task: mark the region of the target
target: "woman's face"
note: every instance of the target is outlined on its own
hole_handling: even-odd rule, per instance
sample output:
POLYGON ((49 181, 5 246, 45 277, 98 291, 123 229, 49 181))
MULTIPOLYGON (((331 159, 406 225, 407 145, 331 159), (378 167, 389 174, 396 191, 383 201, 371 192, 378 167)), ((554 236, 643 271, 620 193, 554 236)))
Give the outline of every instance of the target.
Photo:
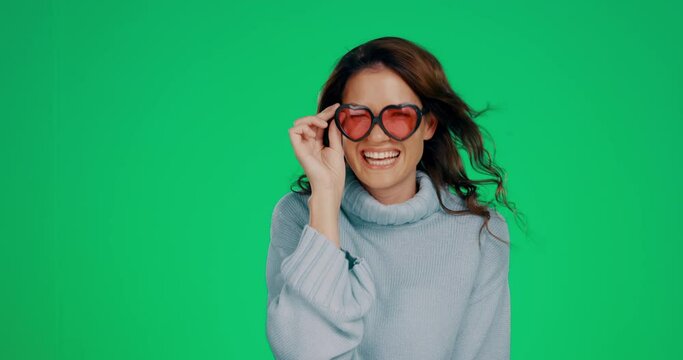
MULTIPOLYGON (((359 179, 366 187, 377 190, 391 188, 400 183, 405 183, 410 176, 414 179, 416 168, 423 154, 424 142, 432 137, 436 128, 436 122, 431 113, 424 115, 418 129, 407 140, 399 141, 391 138, 382 130, 378 124, 373 127, 371 132, 366 138, 359 142, 354 142, 342 136, 342 143, 346 159, 349 165, 359 179), (388 167, 382 168, 372 168, 364 156, 365 151, 379 152, 398 151, 400 156, 388 167)), ((383 66, 379 68, 367 68, 353 75, 347 82, 342 97, 342 103, 353 103, 367 106, 377 116, 384 107, 391 104, 412 103, 422 109, 423 105, 418 97, 399 75, 389 68, 383 66)))

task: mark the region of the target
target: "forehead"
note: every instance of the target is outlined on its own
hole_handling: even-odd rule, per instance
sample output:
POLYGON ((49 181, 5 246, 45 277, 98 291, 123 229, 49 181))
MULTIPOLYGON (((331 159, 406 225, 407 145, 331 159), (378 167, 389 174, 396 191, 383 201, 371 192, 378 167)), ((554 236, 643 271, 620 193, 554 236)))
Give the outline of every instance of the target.
POLYGON ((404 80, 399 75, 389 68, 383 67, 379 69, 371 68, 365 69, 355 74, 348 79, 342 95, 342 103, 353 103, 368 106, 371 110, 379 112, 384 106, 391 104, 396 104, 408 102, 421 106, 421 103, 418 97, 404 80))

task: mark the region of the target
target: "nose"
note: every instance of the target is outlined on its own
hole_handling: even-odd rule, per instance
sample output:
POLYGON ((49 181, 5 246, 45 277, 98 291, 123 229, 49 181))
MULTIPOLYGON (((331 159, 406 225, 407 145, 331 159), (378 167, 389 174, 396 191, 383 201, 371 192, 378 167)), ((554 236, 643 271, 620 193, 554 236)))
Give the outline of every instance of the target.
POLYGON ((370 134, 368 136, 368 140, 372 142, 382 142, 386 141, 390 139, 388 135, 383 131, 379 124, 375 124, 372 129, 370 134))

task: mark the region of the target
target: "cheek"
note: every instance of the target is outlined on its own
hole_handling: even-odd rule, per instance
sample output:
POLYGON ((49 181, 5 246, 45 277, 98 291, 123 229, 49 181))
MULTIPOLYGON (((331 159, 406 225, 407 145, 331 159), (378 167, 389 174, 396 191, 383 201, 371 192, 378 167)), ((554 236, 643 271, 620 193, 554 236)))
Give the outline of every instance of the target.
MULTIPOLYGON (((422 157, 423 151, 424 149, 422 141, 412 141, 405 146, 405 151, 409 162, 417 164, 422 157)), ((419 137, 414 139, 420 139, 419 137)))
POLYGON ((420 155, 423 149, 423 140, 418 136, 415 137, 411 137, 410 141, 405 145, 406 150, 408 153, 420 155))
POLYGON ((345 144, 344 143, 342 147, 344 152, 345 158, 348 162, 356 161, 356 154, 355 156, 356 149, 355 147, 345 144))

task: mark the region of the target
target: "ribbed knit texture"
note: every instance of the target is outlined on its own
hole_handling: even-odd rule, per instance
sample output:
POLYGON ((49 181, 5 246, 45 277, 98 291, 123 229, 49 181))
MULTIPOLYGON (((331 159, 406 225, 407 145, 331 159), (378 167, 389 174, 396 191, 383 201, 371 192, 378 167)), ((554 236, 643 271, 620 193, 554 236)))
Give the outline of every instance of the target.
MULTIPOLYGON (((348 167, 340 214, 340 249, 308 223, 308 196, 290 192, 279 200, 273 211, 266 271, 268 294, 266 334, 275 359, 474 360, 510 359, 510 297, 508 281, 509 246, 492 237, 485 227, 479 236, 483 218, 475 215, 449 215, 439 205, 436 189, 425 172, 417 170, 418 190, 414 197, 400 204, 384 205, 365 190, 348 167), (351 270, 344 250, 357 259, 351 270)), ((489 207, 492 215, 487 227, 499 237, 509 242, 508 227, 504 217, 489 207)), ((467 209, 462 199, 442 187, 440 191, 445 205, 452 210, 467 209)))

